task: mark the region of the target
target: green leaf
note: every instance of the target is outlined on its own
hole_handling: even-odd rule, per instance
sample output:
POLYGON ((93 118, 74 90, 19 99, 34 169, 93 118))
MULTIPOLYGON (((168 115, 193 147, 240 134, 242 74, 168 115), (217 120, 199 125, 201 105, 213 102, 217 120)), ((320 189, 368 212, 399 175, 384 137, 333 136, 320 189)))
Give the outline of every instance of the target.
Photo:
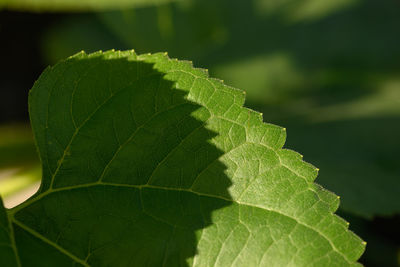
POLYGON ((120 8, 129 7, 140 7, 170 2, 175 0, 116 0, 112 1, 106 0, 0 0, 0 9, 3 8, 20 10, 39 11, 76 11, 99 10, 116 9, 120 8))
MULTIPOLYGON (((262 115, 243 107, 244 95, 242 91, 228 87, 218 80, 209 78, 205 70, 192 68, 191 63, 168 58, 166 54, 136 55, 132 50, 89 54, 81 53, 45 70, 31 91, 29 101, 31 121, 43 168, 43 177, 41 187, 36 195, 19 206, 7 211, 11 227, 8 231, 22 266, 68 266, 72 264, 88 266, 355 266, 366 245, 348 229, 348 224, 333 213, 339 205, 338 197, 313 183, 317 173, 316 168, 302 161, 302 156, 293 151, 282 148, 285 140, 285 129, 262 122, 262 115)), ((0 242, 11 242, 6 234, 0 242)))

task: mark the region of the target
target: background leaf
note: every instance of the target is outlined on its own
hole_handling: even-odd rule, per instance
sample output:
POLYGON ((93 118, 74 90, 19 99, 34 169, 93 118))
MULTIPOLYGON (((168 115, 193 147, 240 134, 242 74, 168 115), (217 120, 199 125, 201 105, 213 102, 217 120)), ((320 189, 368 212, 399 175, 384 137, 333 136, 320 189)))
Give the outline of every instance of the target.
POLYGON ((317 173, 316 168, 304 162, 300 154, 283 148, 286 130, 270 124, 264 124, 260 114, 242 107, 244 100, 243 92, 223 85, 221 81, 209 78, 204 70, 192 68, 191 63, 168 59, 165 54, 145 55, 117 51, 87 55, 82 53, 45 70, 30 93, 30 116, 43 167, 42 186, 34 197, 17 207, 8 211, 20 260, 23 266, 35 263, 61 266, 73 263, 84 265, 141 265, 246 266, 269 265, 323 266, 330 265, 353 266, 364 250, 364 245, 359 238, 347 229, 348 224, 333 213, 339 205, 337 197, 313 183, 317 173))

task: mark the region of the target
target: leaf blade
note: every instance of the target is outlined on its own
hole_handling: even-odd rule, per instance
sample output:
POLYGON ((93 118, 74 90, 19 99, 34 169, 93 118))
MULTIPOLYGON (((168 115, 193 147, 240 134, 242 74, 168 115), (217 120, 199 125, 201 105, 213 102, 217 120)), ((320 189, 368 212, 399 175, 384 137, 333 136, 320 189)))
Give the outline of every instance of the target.
POLYGON ((30 96, 30 114, 44 169, 43 184, 37 195, 9 213, 16 223, 32 230, 77 258, 76 262, 97 265, 105 265, 117 262, 122 265, 148 265, 242 266, 251 263, 256 265, 319 265, 324 264, 355 265, 364 248, 361 240, 347 229, 348 225, 333 213, 338 207, 337 197, 313 183, 317 173, 316 168, 302 161, 302 157, 294 151, 282 149, 286 134, 285 130, 277 126, 262 123, 262 114, 243 108, 244 94, 239 90, 227 87, 221 81, 209 78, 204 70, 192 68, 191 63, 169 59, 165 54, 137 55, 131 51, 121 52, 110 52, 86 55, 82 53, 72 57, 45 72, 34 86, 30 96), (52 224, 41 222, 39 213, 52 219, 52 224), (134 252, 134 258, 128 257, 127 247, 134 252))

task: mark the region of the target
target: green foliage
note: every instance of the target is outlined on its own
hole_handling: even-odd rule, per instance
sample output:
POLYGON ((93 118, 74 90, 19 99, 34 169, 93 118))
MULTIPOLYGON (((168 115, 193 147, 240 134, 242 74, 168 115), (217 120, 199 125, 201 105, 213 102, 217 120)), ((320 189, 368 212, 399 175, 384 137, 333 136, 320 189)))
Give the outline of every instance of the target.
POLYGON ((20 10, 39 11, 78 11, 97 10, 116 9, 126 7, 146 6, 164 3, 174 1, 174 0, 107 0, 0 0, 0 9, 3 8, 20 10))
POLYGON ((282 148, 286 134, 283 128, 263 123, 260 114, 243 107, 244 93, 209 77, 205 70, 193 68, 189 62, 170 59, 164 54, 138 55, 131 51, 87 54, 80 53, 45 70, 32 89, 29 100, 31 121, 43 168, 42 184, 37 195, 15 208, 7 210, 0 206, 0 256, 7 266, 69 266, 73 264, 85 266, 296 266, 355 266, 366 245, 349 230, 346 222, 334 214, 339 204, 338 197, 313 183, 317 173, 316 168, 302 161, 302 156, 293 151, 282 148))

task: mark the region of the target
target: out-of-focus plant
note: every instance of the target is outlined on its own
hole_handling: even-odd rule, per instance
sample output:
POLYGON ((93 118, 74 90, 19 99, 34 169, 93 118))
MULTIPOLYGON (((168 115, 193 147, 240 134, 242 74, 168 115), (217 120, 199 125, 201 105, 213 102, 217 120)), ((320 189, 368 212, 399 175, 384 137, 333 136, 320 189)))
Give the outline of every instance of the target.
POLYGON ((34 11, 38 12, 49 11, 53 12, 68 11, 95 11, 124 8, 149 6, 164 3, 175 1, 179 0, 111 0, 0 0, 0 9, 5 9, 25 11, 34 11))

